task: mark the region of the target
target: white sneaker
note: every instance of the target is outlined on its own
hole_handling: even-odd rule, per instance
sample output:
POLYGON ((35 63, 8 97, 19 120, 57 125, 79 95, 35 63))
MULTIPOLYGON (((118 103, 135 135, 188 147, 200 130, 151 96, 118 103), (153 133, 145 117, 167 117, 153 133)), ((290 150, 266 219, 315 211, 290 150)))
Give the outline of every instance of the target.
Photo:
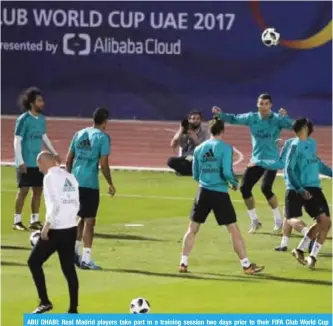
POLYGON ((311 269, 315 269, 316 262, 316 258, 315 258, 312 256, 308 256, 307 258, 306 256, 306 261, 307 267, 311 269))
POLYGON ((262 227, 262 223, 258 220, 254 220, 254 222, 253 220, 250 226, 250 228, 248 232, 249 233, 256 233, 256 231, 260 229, 262 227))

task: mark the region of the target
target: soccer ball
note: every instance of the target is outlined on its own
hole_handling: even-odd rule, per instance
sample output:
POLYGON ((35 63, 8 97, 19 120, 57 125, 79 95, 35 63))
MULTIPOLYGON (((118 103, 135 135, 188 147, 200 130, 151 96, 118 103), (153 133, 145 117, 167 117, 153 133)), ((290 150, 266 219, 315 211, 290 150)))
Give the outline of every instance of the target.
POLYGON ((280 36, 280 34, 273 28, 266 28, 262 34, 262 41, 267 47, 276 46, 279 44, 280 36))
POLYGON ((133 314, 140 314, 149 313, 150 311, 150 306, 149 301, 143 298, 135 298, 137 299, 133 299, 130 304, 130 312, 133 314))
POLYGON ((38 230, 33 232, 30 234, 30 243, 33 248, 37 243, 40 238, 41 232, 42 231, 38 230))

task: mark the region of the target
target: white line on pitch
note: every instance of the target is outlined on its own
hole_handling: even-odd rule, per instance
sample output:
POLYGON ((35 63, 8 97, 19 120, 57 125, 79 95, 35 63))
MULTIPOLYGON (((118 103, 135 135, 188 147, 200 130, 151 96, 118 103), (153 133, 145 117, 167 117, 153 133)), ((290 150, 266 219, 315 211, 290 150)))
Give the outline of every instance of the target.
MULTIPOLYGON (((194 200, 194 196, 192 197, 172 196, 164 196, 154 195, 128 194, 117 194, 116 197, 125 198, 149 199, 164 200, 168 200, 185 201, 194 200)), ((10 189, 1 189, 1 192, 16 193, 16 190, 10 189)), ((243 203, 243 200, 239 199, 232 199, 232 202, 241 203, 243 203)), ((268 202, 264 201, 256 201, 256 203, 261 204, 265 204, 268 202)), ((101 192, 100 196, 107 197, 109 197, 109 195, 101 192)), ((284 205, 279 205, 282 206, 284 205)), ((333 205, 328 205, 331 206, 333 205)))

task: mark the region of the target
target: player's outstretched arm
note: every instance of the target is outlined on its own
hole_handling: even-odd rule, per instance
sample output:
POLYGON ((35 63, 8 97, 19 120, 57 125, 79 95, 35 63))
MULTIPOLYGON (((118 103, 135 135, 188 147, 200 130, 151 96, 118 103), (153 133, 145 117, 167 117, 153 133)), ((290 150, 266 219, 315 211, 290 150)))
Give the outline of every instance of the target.
POLYGON ((212 108, 212 112, 214 116, 218 116, 219 118, 220 119, 230 124, 239 125, 249 125, 251 113, 237 114, 229 114, 222 112, 222 111, 219 107, 215 106, 212 108))
POLYGON ((292 130, 293 127, 292 127, 294 120, 289 117, 287 111, 285 109, 281 108, 279 111, 279 125, 281 129, 285 129, 292 130))
POLYGON ((324 175, 332 178, 332 169, 320 160, 319 156, 318 158, 319 164, 319 170, 320 174, 323 174, 324 175))

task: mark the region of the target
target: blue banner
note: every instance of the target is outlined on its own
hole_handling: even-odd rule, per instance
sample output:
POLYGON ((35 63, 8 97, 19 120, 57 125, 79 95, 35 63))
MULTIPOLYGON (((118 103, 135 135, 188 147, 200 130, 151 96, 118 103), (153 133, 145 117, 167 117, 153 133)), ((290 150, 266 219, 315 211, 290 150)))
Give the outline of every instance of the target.
POLYGON ((24 316, 24 326, 39 325, 83 325, 106 326, 202 326, 302 326, 328 326, 332 325, 332 314, 135 314, 130 315, 124 314, 81 314, 77 315, 69 314, 58 314, 36 315, 28 314, 24 316))
POLYGON ((17 114, 16 99, 20 90, 34 84, 44 91, 47 102, 47 114, 59 116, 90 116, 96 105, 110 108, 113 118, 162 120, 179 120, 191 109, 200 109, 208 119, 212 105, 220 105, 228 112, 240 113, 255 109, 257 96, 263 92, 270 92, 276 108, 283 107, 293 116, 305 115, 320 124, 332 124, 332 3, 319 1, 303 2, 222 1, 218 2, 69 2, 65 1, 17 2, 5 1, 1 6, 2 113, 17 114), (261 34, 265 27, 275 27, 281 36, 280 46, 268 48, 261 42, 261 34))

